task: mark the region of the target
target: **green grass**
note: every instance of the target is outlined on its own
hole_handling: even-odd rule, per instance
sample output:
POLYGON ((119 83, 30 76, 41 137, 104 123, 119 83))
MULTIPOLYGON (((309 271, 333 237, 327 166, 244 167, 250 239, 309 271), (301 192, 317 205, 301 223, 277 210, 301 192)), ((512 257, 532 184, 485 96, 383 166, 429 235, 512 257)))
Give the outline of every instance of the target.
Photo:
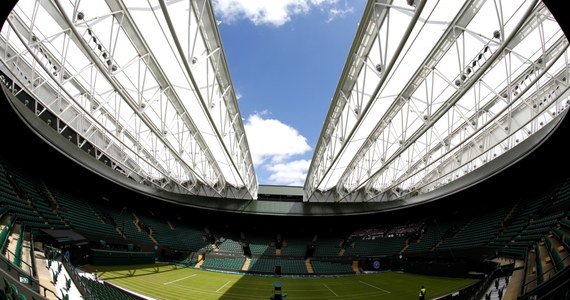
POLYGON ((436 277, 394 272, 338 277, 303 278, 295 277, 268 277, 231 274, 177 267, 172 265, 105 267, 87 266, 83 268, 86 272, 95 273, 102 279, 132 291, 158 299, 198 299, 202 300, 215 299, 270 299, 273 287, 273 282, 280 280, 283 284, 283 291, 288 294, 287 299, 380 299, 385 300, 408 299, 417 299, 420 286, 425 285, 427 289, 429 298, 445 295, 476 282, 472 279, 436 277))

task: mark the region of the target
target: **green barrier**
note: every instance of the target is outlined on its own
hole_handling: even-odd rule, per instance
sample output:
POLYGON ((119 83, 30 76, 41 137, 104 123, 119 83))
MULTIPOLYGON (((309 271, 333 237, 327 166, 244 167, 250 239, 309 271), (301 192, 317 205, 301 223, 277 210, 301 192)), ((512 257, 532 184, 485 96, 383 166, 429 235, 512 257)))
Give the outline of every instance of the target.
POLYGON ((541 255, 541 252, 539 247, 536 247, 536 260, 537 278, 537 284, 540 284, 544 282, 544 274, 541 261, 540 259, 541 255))
POLYGON ((22 261, 22 253, 23 243, 25 231, 25 225, 22 225, 21 227, 20 234, 16 247, 15 251, 14 264, 19 267, 21 267, 22 261))
POLYGON ((95 249, 91 249, 91 256, 93 265, 102 265, 106 266, 121 265, 132 265, 151 264, 155 263, 155 254, 152 252, 141 252, 121 251, 105 250, 95 249))
POLYGON ((12 216, 8 222, 8 224, 7 226, 3 228, 2 232, 0 234, 0 241, 1 243, 0 252, 3 252, 6 246, 6 243, 8 239, 9 234, 15 223, 16 217, 12 216))

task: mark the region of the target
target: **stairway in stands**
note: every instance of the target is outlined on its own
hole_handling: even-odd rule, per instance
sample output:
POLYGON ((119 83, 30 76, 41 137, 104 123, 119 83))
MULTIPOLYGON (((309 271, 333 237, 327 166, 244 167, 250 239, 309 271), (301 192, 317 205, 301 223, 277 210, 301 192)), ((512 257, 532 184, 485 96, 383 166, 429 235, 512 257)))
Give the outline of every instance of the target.
POLYGON ((309 258, 308 257, 305 261, 305 265, 307 270, 307 273, 312 274, 314 273, 314 270, 311 263, 311 259, 309 258))
POLYGON ((250 270, 249 269, 250 264, 251 262, 251 258, 247 258, 246 256, 246 259, 243 265, 241 270, 244 271, 250 270))

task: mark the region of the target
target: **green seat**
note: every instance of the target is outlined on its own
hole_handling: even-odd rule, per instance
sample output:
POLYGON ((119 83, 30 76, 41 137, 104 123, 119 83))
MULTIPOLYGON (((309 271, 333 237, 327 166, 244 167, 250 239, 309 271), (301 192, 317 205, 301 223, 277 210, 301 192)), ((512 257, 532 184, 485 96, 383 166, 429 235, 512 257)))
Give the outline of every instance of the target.
POLYGON ((18 300, 19 298, 19 292, 16 285, 14 284, 9 284, 8 287, 8 299, 18 300))

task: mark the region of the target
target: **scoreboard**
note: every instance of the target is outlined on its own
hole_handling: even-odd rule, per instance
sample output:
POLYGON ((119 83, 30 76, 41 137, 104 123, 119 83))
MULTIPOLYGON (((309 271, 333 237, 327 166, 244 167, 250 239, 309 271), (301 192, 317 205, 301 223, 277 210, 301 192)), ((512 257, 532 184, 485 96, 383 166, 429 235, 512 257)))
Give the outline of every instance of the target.
POLYGON ((360 261, 362 269, 365 271, 380 271, 391 270, 392 266, 391 259, 390 257, 382 256, 378 256, 376 257, 367 257, 360 261))

